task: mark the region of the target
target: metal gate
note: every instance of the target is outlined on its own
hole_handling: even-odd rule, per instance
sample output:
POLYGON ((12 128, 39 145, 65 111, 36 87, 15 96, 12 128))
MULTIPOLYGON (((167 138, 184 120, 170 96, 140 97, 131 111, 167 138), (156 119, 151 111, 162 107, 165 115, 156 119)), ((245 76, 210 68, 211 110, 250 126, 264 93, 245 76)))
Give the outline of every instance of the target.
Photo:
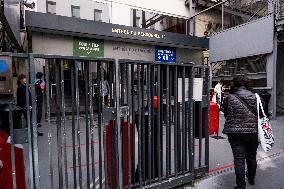
POLYGON ((20 187, 17 178, 24 177, 26 188, 170 188, 193 182, 196 176, 201 176, 208 171, 209 159, 208 119, 209 109, 209 67, 197 67, 193 64, 166 64, 140 61, 105 59, 101 58, 97 59, 75 57, 28 54, 2 54, 1 57, 11 57, 13 76, 25 70, 27 78, 26 97, 27 107, 31 106, 30 111, 26 111, 27 119, 14 121, 15 108, 13 97, 9 104, 11 147, 13 182, 14 189, 20 187), (37 116, 40 104, 37 100, 35 85, 37 72, 44 72, 45 89, 44 93, 42 127, 37 128, 37 116), (14 150, 14 143, 23 143, 25 174, 21 175, 17 172, 14 150), (45 136, 38 136, 38 131, 43 132, 45 136))

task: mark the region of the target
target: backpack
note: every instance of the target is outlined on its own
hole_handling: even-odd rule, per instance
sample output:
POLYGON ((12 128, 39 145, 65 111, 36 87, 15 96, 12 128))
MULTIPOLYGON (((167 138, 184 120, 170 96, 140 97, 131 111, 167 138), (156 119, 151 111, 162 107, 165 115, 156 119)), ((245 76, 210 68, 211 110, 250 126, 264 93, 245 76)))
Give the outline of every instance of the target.
POLYGON ((45 84, 42 80, 38 80, 35 84, 35 90, 36 96, 42 96, 44 93, 45 88, 45 84))

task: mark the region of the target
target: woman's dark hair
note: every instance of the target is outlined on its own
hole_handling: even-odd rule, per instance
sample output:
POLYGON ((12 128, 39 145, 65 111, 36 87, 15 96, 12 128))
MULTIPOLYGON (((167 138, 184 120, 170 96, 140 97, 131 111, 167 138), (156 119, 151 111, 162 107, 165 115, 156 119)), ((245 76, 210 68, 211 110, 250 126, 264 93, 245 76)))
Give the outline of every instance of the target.
POLYGON ((249 88, 249 80, 247 76, 243 75, 237 75, 239 76, 235 76, 233 79, 233 83, 234 87, 238 88, 243 86, 247 88, 249 88))
POLYGON ((17 85, 20 85, 21 84, 21 80, 27 77, 26 76, 25 74, 20 74, 18 77, 17 81, 17 85))

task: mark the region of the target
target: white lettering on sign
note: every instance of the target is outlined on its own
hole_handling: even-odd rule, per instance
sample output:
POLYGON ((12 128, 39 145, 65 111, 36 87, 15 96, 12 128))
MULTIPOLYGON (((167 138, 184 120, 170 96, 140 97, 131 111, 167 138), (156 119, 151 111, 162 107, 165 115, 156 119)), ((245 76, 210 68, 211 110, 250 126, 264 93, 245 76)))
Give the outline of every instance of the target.
POLYGON ((165 35, 163 34, 154 33, 150 32, 137 31, 125 29, 113 28, 112 29, 112 33, 122 34, 124 35, 128 35, 139 36, 147 38, 153 38, 160 39, 160 38, 164 39, 165 37, 165 35))
POLYGON ((100 51, 99 44, 95 43, 91 43, 79 41, 78 45, 79 43, 79 45, 78 49, 81 50, 87 51, 85 52, 88 54, 89 54, 94 51, 97 52, 99 52, 100 51))

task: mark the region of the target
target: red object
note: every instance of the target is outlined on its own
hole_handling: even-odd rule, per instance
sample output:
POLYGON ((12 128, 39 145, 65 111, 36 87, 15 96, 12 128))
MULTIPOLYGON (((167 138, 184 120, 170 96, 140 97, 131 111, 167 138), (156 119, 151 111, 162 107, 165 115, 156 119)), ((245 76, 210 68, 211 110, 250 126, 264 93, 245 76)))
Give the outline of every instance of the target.
MULTIPOLYGON (((3 165, 3 166, 0 170, 0 188, 7 189, 13 189, 12 165, 11 156, 11 145, 9 142, 9 136, 3 132, 1 130, 0 132, 0 160, 2 161, 3 165)), ((23 147, 22 145, 15 145, 14 147, 15 157, 15 161, 16 181, 16 188, 19 189, 26 189, 25 174, 24 160, 23 147)))
MULTIPOLYGON (((110 123, 106 123, 106 149, 107 169, 107 182, 110 188, 115 188, 117 185, 117 177, 116 173, 117 163, 116 158, 117 152, 116 154, 115 137, 115 123, 114 121, 110 121, 110 123)), ((125 120, 123 123, 123 143, 122 147, 123 153, 122 159, 123 157, 123 185, 126 186, 129 184, 128 179, 128 168, 129 170, 128 163, 128 124, 125 120)), ((130 162, 130 166, 132 166, 133 161, 134 160, 133 153, 133 142, 134 142, 132 133, 133 129, 133 127, 130 123, 130 158, 131 158, 130 162)), ((131 175, 134 175, 134 168, 132 167, 131 168, 132 172, 131 175)), ((133 177, 132 180, 134 179, 133 177)))
POLYGON ((158 97, 156 96, 154 96, 154 100, 153 104, 155 112, 158 108, 158 97))
POLYGON ((219 129, 219 107, 216 103, 212 102, 210 102, 210 118, 209 131, 209 135, 216 134, 218 135, 219 129))

